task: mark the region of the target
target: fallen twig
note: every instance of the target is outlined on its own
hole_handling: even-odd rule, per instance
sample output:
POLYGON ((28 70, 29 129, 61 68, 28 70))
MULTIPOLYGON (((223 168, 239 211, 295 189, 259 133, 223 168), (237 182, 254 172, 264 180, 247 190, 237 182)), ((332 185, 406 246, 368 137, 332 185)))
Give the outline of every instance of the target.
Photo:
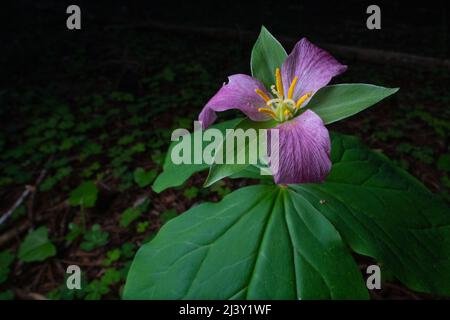
MULTIPOLYGON (((41 171, 34 185, 33 186, 29 185, 26 185, 24 190, 21 195, 7 212, 0 217, 0 225, 4 223, 14 212, 26 199, 30 194, 34 194, 35 191, 38 185, 41 183, 45 176, 47 172, 47 168, 46 168, 49 162, 51 162, 52 157, 50 157, 43 169, 41 171)), ((31 225, 33 225, 32 208, 32 203, 31 203, 29 207, 29 216, 31 225)), ((32 201, 33 203, 34 197, 34 196, 32 196, 32 201)))
POLYGON ((24 191, 14 204, 5 214, 0 217, 0 225, 4 223, 12 214, 22 203, 28 196, 32 190, 31 186, 26 185, 24 191))

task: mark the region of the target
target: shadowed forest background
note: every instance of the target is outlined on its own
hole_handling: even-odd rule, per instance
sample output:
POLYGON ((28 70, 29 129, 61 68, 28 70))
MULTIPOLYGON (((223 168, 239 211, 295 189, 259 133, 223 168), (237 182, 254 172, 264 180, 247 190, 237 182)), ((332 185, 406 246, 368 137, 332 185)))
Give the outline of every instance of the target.
MULTIPOLYGON (((2 45, 0 56, 0 218, 28 191, 27 195, 11 215, 0 224, 0 298, 8 299, 119 299, 130 262, 140 245, 150 240, 164 223, 196 204, 207 201, 218 201, 237 186, 254 183, 246 180, 219 182, 209 189, 202 189, 205 173, 195 175, 184 186, 157 194, 151 190, 151 183, 161 169, 173 128, 190 128, 202 107, 232 73, 250 73, 249 60, 252 46, 263 24, 290 50, 296 41, 305 36, 326 49, 350 69, 332 82, 360 82, 401 88, 396 95, 341 123, 330 125, 330 129, 358 136, 372 148, 383 152, 433 191, 450 201, 450 152, 449 145, 450 111, 450 66, 449 5, 447 1, 430 1, 418 7, 407 1, 372 2, 381 6, 383 29, 370 31, 366 27, 368 1, 219 1, 187 1, 178 3, 169 1, 47 1, 9 1, 3 4, 0 12, 2 45), (65 290, 65 269, 70 264, 79 265, 83 271, 83 289, 76 291, 65 290), (82 30, 70 31, 66 29, 66 9, 72 3, 81 7, 82 30), (25 240, 30 230, 39 230, 35 238, 25 240)), ((408 290, 395 280, 387 277, 383 289, 371 292, 373 299, 424 299, 431 297, 408 290)), ((365 257, 356 257, 362 269, 372 262, 365 257)))

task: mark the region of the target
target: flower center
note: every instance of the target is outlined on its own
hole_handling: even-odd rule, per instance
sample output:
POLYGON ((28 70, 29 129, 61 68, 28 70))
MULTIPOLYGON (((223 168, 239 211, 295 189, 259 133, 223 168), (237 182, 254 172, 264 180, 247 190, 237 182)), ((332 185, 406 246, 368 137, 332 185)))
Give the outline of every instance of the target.
POLYGON ((260 108, 259 107, 258 111, 264 113, 269 114, 272 118, 278 122, 283 122, 293 118, 298 111, 302 106, 302 104, 312 95, 312 91, 307 93, 301 97, 296 101, 293 100, 294 91, 298 80, 298 76, 294 78, 289 87, 287 97, 284 96, 284 92, 280 69, 278 67, 275 74, 276 80, 276 84, 271 86, 271 90, 274 98, 271 99, 266 93, 259 89, 255 89, 255 91, 265 102, 268 107, 260 108))

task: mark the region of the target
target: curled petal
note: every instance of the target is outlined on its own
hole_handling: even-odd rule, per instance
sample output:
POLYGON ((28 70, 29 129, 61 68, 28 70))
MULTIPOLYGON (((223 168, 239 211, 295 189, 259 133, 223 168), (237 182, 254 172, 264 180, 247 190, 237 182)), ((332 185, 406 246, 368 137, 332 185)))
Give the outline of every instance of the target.
POLYGON ((297 84, 293 96, 295 100, 310 92, 314 93, 324 86, 327 85, 332 78, 344 72, 348 67, 341 64, 327 52, 311 43, 306 38, 302 38, 295 46, 291 53, 288 56, 282 66, 281 71, 285 92, 297 75, 298 79, 297 84))
POLYGON ((239 109, 252 120, 257 121, 265 121, 271 118, 266 114, 258 112, 258 108, 265 107, 265 102, 263 98, 255 92, 255 88, 263 91, 267 96, 268 94, 263 85, 259 80, 243 74, 237 74, 229 77, 229 82, 223 85, 221 89, 213 96, 205 106, 199 115, 199 119, 203 124, 203 129, 209 126, 217 119, 216 112, 225 111, 231 109, 239 109))
POLYGON ((274 177, 275 183, 280 184, 314 183, 323 182, 331 169, 330 150, 330 140, 328 131, 320 117, 311 110, 306 110, 303 114, 289 121, 282 123, 273 129, 269 130, 269 136, 272 140, 273 134, 273 130, 278 130, 279 141, 278 156, 274 152, 272 147, 270 153, 271 157, 270 162, 270 167, 274 177))

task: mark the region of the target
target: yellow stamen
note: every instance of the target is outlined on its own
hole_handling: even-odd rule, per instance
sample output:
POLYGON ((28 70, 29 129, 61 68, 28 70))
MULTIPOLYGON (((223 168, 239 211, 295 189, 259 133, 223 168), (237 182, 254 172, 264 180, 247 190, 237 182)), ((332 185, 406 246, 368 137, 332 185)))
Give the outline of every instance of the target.
POLYGON ((288 95, 287 97, 288 99, 292 99, 292 98, 296 84, 298 80, 298 77, 295 77, 292 82, 290 86, 288 91, 288 95))
POLYGON ((265 113, 269 114, 273 119, 276 119, 276 115, 273 110, 272 110, 268 108, 258 108, 258 112, 265 113))
POLYGON ((290 119, 288 118, 292 117, 292 113, 288 110, 285 110, 284 113, 286 119, 290 119))
POLYGON ((279 96, 282 98, 284 97, 284 93, 282 81, 281 77, 281 73, 279 68, 277 68, 276 71, 276 85, 279 96))
POLYGON ((262 100, 263 98, 266 103, 271 100, 270 99, 267 95, 266 93, 259 89, 255 89, 255 91, 260 97, 261 95, 262 100))
POLYGON ((280 101, 282 100, 277 98, 275 99, 270 99, 269 102, 268 100, 266 104, 269 108, 270 107, 274 104, 282 102, 280 101))
POLYGON ((312 96, 312 92, 309 92, 307 93, 300 98, 298 100, 296 104, 296 108, 298 109, 306 100, 312 96))

